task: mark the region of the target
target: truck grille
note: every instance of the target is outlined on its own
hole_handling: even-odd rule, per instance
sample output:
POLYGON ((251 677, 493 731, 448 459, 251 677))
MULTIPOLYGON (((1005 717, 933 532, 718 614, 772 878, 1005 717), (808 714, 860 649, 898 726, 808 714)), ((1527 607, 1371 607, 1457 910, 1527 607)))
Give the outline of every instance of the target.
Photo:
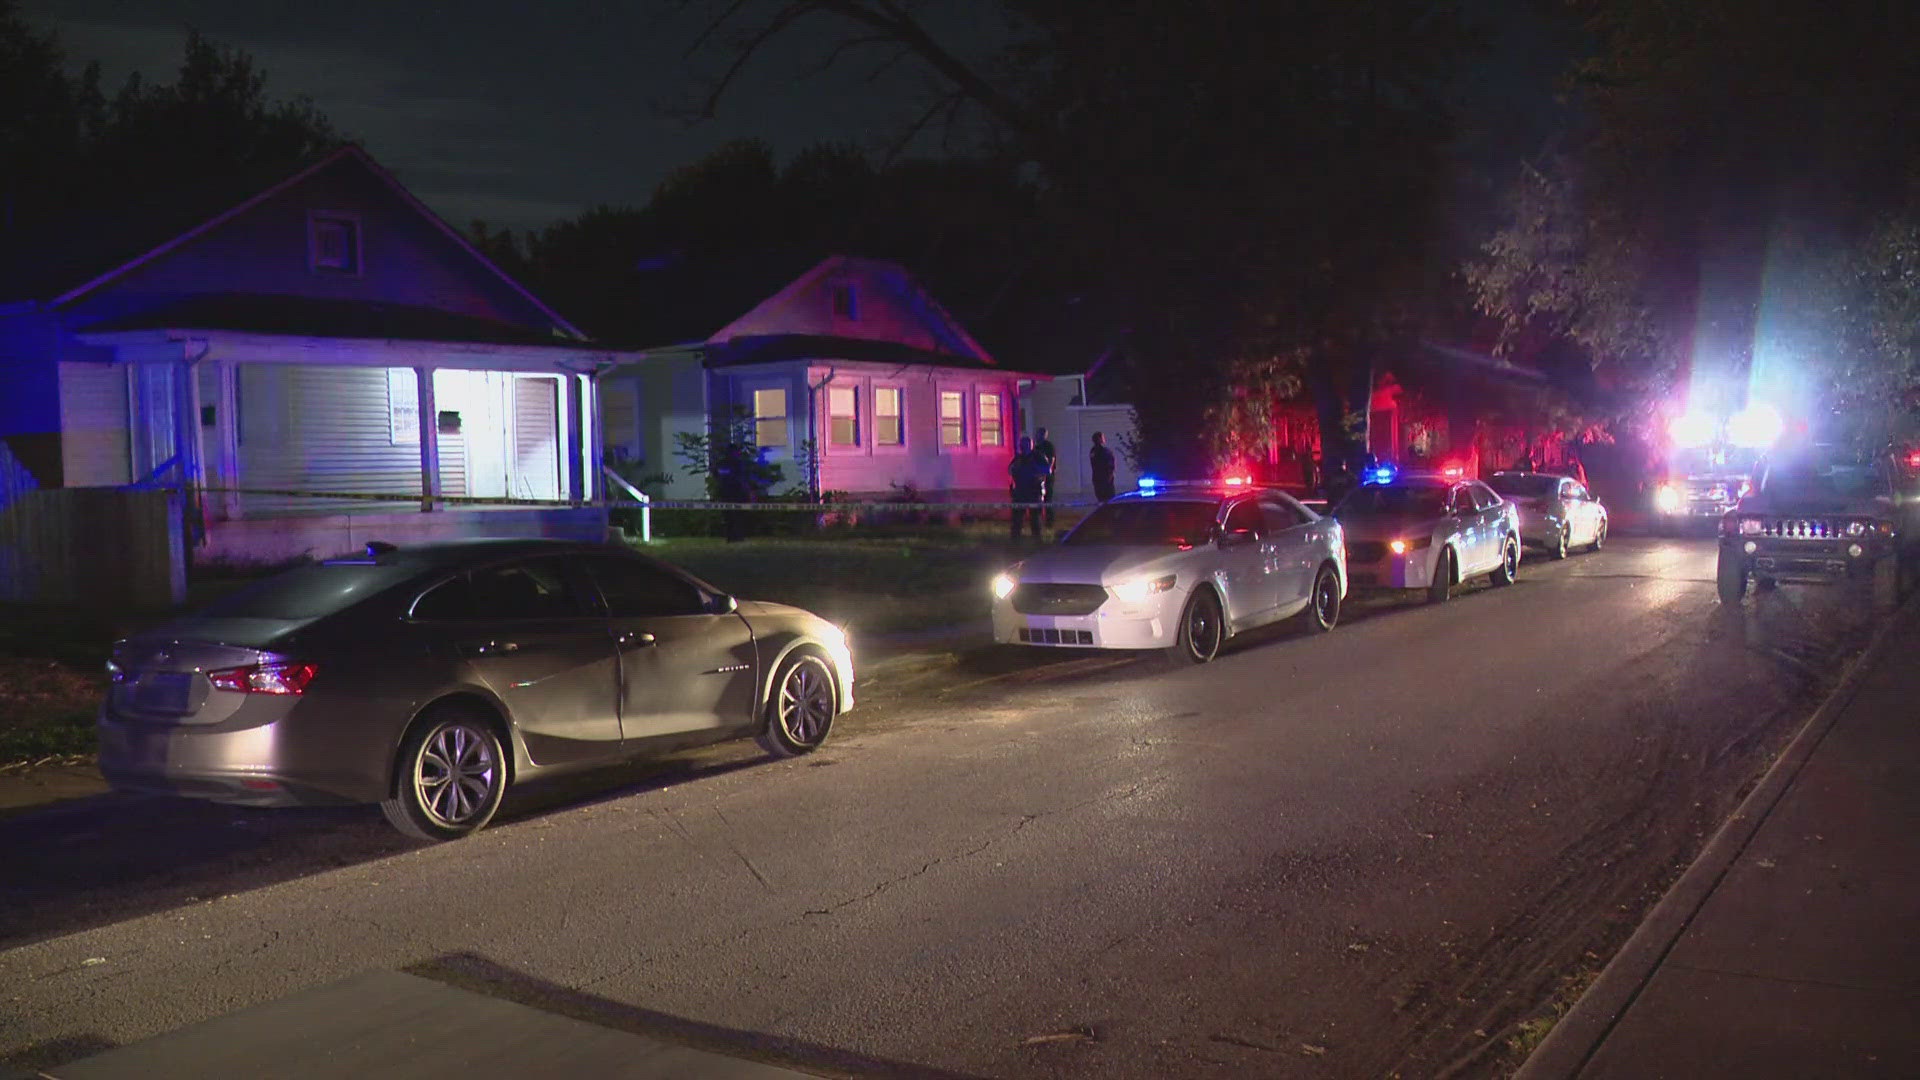
POLYGON ((1076 616, 1091 614, 1106 601, 1108 594, 1104 586, 1085 584, 1036 583, 1021 583, 1012 594, 1009 600, 1016 611, 1027 615, 1076 616))
POLYGON ((1828 519, 1796 519, 1769 520, 1763 523, 1761 535, 1769 537, 1799 539, 1826 539, 1840 536, 1844 532, 1839 523, 1828 519))

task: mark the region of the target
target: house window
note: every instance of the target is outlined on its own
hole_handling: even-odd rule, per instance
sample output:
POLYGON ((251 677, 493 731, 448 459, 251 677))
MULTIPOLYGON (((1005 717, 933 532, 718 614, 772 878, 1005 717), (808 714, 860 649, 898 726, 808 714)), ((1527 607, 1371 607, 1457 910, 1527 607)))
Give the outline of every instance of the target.
POLYGON ((858 301, 856 285, 847 283, 833 285, 831 289, 831 300, 834 317, 850 320, 858 320, 858 301))
POLYGON ((857 411, 857 394, 853 387, 828 387, 829 437, 832 446, 857 446, 859 442, 859 429, 857 411))
POLYGON ((786 448, 788 441, 788 426, 787 393, 785 389, 761 389, 753 391, 753 409, 756 445, 761 448, 786 448))
POLYGON ((358 274, 361 270, 361 240, 358 220, 350 216, 330 214, 315 214, 309 218, 310 262, 313 269, 322 272, 349 274, 358 274))
POLYGON ((964 446, 965 439, 964 394, 957 391, 940 391, 940 418, 941 444, 947 447, 964 446))
POLYGON ((978 398, 979 419, 978 424, 978 437, 980 446, 999 446, 1003 444, 1002 397, 996 393, 981 393, 978 398))
POLYGON ((902 389, 895 387, 875 387, 874 392, 874 444, 881 446, 903 446, 903 430, 902 389))

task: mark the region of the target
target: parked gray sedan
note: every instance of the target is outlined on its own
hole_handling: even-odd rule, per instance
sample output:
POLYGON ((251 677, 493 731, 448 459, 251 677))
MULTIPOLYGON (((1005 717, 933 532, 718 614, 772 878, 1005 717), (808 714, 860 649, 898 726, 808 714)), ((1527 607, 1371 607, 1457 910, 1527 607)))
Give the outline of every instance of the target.
POLYGON ((276 575, 159 629, 118 643, 109 666, 111 685, 98 722, 101 771, 115 787, 259 806, 378 801, 395 827, 420 839, 453 840, 487 824, 511 783, 657 751, 753 735, 774 756, 795 756, 822 745, 835 717, 853 704, 852 661, 843 631, 803 609, 738 600, 670 566, 623 549, 557 541, 497 540, 398 549, 370 543, 366 557, 332 560, 276 575))

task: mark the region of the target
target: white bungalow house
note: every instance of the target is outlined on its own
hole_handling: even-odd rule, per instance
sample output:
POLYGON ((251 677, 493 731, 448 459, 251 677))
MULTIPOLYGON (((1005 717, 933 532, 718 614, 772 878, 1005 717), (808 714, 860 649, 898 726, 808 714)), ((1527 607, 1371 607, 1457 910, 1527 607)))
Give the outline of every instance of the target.
POLYGON ((0 269, 0 430, 6 452, 39 488, 170 485, 188 492, 194 559, 258 562, 343 553, 374 539, 401 542, 474 535, 604 537, 595 376, 624 357, 592 345, 580 332, 483 256, 360 150, 349 146, 274 185, 166 229, 122 232, 86 222, 49 230, 42 258, 0 269))
POLYGON ((703 431, 709 417, 725 417, 742 408, 753 418, 757 444, 770 462, 781 464, 788 480, 817 490, 894 497, 909 489, 930 501, 1005 500, 1010 462, 1025 421, 1023 395, 1051 377, 1003 369, 902 266, 884 261, 836 256, 820 262, 771 294, 746 300, 737 315, 697 340, 648 349, 603 376, 604 432, 609 457, 639 459, 675 475, 664 494, 677 498, 702 498, 705 483, 675 460, 675 433, 703 431), (818 476, 807 475, 809 446, 818 476))

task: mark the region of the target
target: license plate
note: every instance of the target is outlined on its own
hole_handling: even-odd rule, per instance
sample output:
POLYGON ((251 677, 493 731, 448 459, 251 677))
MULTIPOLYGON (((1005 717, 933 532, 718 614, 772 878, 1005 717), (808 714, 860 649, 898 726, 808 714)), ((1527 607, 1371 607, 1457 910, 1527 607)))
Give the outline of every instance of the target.
POLYGON ((188 673, 161 672, 143 675, 136 684, 133 696, 133 706, 140 711, 183 714, 189 711, 188 701, 192 683, 192 675, 188 673))

